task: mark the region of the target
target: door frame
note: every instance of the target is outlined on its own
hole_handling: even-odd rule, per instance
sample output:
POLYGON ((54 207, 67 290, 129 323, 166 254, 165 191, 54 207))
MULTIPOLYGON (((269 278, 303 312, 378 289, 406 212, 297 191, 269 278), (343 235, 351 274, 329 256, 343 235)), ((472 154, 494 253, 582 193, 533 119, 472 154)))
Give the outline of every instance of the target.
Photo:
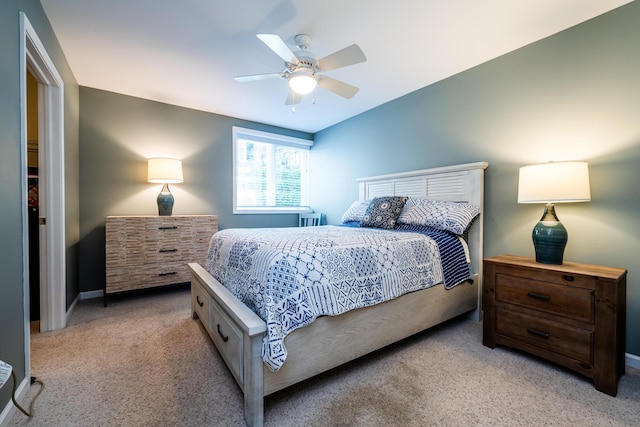
MULTIPOLYGON (((27 180, 26 87, 26 73, 27 69, 32 73, 38 82, 39 140, 39 200, 40 218, 46 218, 46 225, 39 225, 40 243, 40 323, 42 332, 66 327, 66 263, 65 218, 64 137, 64 82, 24 12, 20 12, 20 81, 21 169, 23 222, 23 272, 26 362, 30 360, 30 342, 28 244, 27 180)), ((25 363, 28 371, 30 363, 25 363)))

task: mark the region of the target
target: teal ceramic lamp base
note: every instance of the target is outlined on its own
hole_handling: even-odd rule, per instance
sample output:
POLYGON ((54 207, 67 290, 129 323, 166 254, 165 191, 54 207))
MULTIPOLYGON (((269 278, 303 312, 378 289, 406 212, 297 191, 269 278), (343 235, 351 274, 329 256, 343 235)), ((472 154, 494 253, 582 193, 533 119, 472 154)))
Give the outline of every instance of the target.
POLYGON ((157 198, 158 212, 159 216, 172 216, 172 210, 174 203, 174 198, 169 189, 168 184, 165 183, 162 189, 157 198))
POLYGON ((550 203, 545 206, 544 214, 541 219, 536 225, 533 230, 532 236, 535 249, 536 258, 536 262, 547 264, 561 265, 563 262, 563 254, 568 239, 568 235, 566 229, 559 220, 555 212, 554 205, 550 203))

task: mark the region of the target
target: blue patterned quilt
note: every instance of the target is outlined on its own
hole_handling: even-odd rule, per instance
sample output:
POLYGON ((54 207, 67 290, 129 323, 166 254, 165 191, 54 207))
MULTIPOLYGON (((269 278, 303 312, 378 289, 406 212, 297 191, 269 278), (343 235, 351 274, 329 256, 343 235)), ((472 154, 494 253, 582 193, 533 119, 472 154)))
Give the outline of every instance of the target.
POLYGON ((338 315, 349 310, 365 307, 395 298, 406 293, 430 287, 443 282, 443 269, 440 259, 440 250, 435 240, 425 234, 368 228, 354 228, 328 225, 319 227, 252 229, 228 229, 217 232, 212 238, 205 268, 222 284, 266 322, 267 328, 263 346, 263 359, 272 371, 278 371, 288 355, 283 341, 287 334, 314 321, 320 315, 338 315))

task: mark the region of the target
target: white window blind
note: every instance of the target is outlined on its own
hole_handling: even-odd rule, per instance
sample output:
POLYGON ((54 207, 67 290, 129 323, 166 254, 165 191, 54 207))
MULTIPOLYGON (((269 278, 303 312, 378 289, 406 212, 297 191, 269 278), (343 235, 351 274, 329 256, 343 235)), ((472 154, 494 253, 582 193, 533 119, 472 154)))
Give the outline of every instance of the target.
POLYGON ((270 213, 299 212, 308 210, 308 165, 310 150, 313 141, 237 127, 233 127, 234 209, 234 213, 270 213))

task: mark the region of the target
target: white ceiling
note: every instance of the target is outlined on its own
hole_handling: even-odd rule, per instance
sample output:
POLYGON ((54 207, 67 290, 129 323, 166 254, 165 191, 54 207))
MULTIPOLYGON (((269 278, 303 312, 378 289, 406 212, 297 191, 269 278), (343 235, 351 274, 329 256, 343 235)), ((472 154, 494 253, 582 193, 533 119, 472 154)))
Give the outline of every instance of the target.
POLYGON ((628 3, 622 0, 318 0, 40 0, 56 34, 79 85, 313 133, 365 111, 628 3), (287 82, 281 79, 239 83, 232 78, 237 75, 280 72, 284 62, 255 36, 259 33, 277 34, 293 46, 292 37, 303 32, 313 37, 310 49, 319 58, 354 43, 359 45, 367 57, 367 62, 325 73, 330 76, 359 87, 360 91, 349 101, 318 87, 314 105, 309 95, 293 111, 283 104, 288 94, 287 82))

